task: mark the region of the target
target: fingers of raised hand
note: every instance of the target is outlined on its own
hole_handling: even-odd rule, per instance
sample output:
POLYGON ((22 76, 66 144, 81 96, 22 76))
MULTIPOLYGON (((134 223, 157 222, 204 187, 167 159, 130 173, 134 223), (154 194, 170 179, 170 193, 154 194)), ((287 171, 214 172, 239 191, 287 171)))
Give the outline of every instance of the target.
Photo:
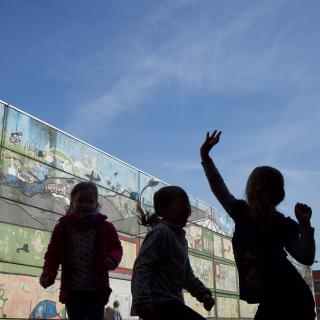
POLYGON ((220 138, 221 132, 222 131, 217 132, 219 131, 215 130, 210 137, 210 144, 214 144, 218 143, 220 138))
POLYGON ((296 211, 306 214, 311 214, 312 212, 311 206, 310 208, 308 205, 301 203, 297 203, 295 207, 295 211, 296 211))
POLYGON ((211 134, 211 138, 214 138, 217 132, 217 130, 213 130, 215 131, 211 134))

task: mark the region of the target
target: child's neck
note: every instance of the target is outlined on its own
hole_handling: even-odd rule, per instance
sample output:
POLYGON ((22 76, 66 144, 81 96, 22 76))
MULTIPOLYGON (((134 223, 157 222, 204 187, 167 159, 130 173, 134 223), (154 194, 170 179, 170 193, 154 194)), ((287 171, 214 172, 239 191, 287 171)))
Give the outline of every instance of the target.
POLYGON ((163 218, 163 222, 170 225, 181 228, 183 228, 183 226, 179 224, 178 224, 175 222, 173 222, 167 219, 163 218))

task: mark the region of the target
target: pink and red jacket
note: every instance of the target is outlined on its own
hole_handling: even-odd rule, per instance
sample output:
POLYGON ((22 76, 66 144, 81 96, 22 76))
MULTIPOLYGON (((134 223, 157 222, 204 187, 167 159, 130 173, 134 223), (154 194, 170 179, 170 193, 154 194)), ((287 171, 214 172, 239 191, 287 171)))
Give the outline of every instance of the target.
POLYGON ((60 264, 62 271, 61 276, 60 301, 64 304, 70 292, 70 286, 72 267, 72 229, 75 228, 79 231, 87 231, 92 228, 96 228, 96 253, 93 277, 93 283, 99 294, 102 301, 107 304, 111 291, 109 284, 109 276, 107 268, 105 266, 105 261, 107 257, 111 258, 115 264, 115 268, 119 265, 123 253, 121 244, 116 231, 112 223, 108 222, 105 215, 99 213, 93 218, 90 216, 79 218, 74 214, 70 214, 62 217, 54 228, 48 248, 44 258, 43 274, 48 275, 53 282, 56 277, 60 264))

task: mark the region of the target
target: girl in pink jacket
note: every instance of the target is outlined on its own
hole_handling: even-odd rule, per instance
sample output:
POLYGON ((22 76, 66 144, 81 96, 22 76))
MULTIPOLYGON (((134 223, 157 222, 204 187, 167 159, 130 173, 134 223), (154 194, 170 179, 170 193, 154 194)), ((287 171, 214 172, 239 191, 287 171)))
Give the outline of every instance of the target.
POLYGON ((108 271, 116 268, 120 263, 122 256, 122 247, 116 231, 112 223, 108 222, 106 216, 98 212, 98 190, 95 184, 88 182, 81 182, 75 186, 71 192, 71 198, 70 207, 67 214, 60 219, 53 231, 44 260, 43 272, 40 278, 40 283, 45 289, 54 283, 60 264, 62 269, 60 295, 60 301, 65 304, 70 320, 80 320, 84 319, 99 320, 103 319, 104 306, 108 301, 111 291, 109 280, 108 271))

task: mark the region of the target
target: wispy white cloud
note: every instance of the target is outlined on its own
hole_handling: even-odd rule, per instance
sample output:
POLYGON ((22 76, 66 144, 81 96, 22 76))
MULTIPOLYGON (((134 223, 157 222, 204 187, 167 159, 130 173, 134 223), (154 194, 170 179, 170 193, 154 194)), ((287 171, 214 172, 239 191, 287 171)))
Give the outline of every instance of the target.
POLYGON ((246 34, 252 34, 253 30, 260 20, 267 17, 280 7, 269 2, 249 3, 235 12, 228 9, 221 19, 214 11, 200 11, 193 20, 186 22, 175 21, 175 14, 181 10, 187 8, 191 9, 195 2, 191 1, 180 1, 173 5, 166 1, 166 6, 159 6, 154 14, 145 18, 146 29, 132 41, 136 43, 129 45, 135 49, 128 58, 132 61, 132 67, 126 70, 119 79, 113 85, 108 87, 95 100, 86 102, 76 110, 73 122, 69 124, 71 131, 81 135, 95 133, 101 125, 107 126, 120 117, 134 113, 152 100, 152 92, 164 84, 170 83, 181 88, 184 94, 188 94, 199 91, 219 95, 235 95, 252 93, 261 90, 280 91, 289 86, 293 88, 297 86, 297 80, 307 72, 302 65, 293 66, 291 61, 285 62, 286 45, 268 43, 258 46, 253 46, 246 34), (165 34, 160 35, 164 21, 170 21, 170 29, 165 34), (153 38, 161 38, 162 35, 163 39, 150 48, 147 41, 153 38), (85 121, 86 127, 82 126, 85 121))
MULTIPOLYGON (((287 100, 285 105, 274 106, 274 110, 264 110, 263 115, 264 118, 258 120, 256 124, 252 122, 252 127, 233 139, 232 150, 229 155, 224 155, 224 161, 230 164, 236 164, 245 160, 251 164, 254 158, 256 165, 266 164, 277 165, 283 156, 292 158, 291 162, 297 162, 299 154, 307 152, 312 154, 320 148, 320 141, 316 132, 318 131, 320 119, 320 95, 316 93, 309 96, 293 96, 291 99, 287 100), (241 143, 245 140, 245 144, 241 143)), ((225 143, 224 136, 222 136, 222 144, 225 143)), ((230 140, 226 142, 230 143, 230 140)))
MULTIPOLYGON (((81 135, 94 135, 101 130, 102 126, 104 129, 104 133, 108 133, 108 127, 112 122, 120 117, 133 112, 137 109, 142 101, 146 99, 152 93, 152 88, 157 81, 157 76, 148 72, 138 78, 133 71, 119 80, 108 90, 94 101, 88 102, 77 110, 75 110, 75 116, 71 124, 71 132, 75 132, 81 135)), ((142 70, 139 71, 143 73, 142 70)))
POLYGON ((303 184, 307 183, 311 183, 320 181, 320 170, 300 170, 288 169, 284 168, 286 169, 282 169, 282 171, 287 178, 294 183, 303 184))

